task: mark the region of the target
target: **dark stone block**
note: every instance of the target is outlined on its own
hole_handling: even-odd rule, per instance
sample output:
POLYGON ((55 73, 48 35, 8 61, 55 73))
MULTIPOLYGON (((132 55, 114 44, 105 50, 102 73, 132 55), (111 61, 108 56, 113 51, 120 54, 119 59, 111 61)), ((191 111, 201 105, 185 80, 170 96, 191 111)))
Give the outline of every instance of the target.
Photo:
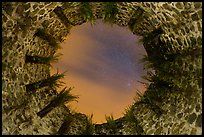
POLYGON ((177 113, 177 117, 180 119, 183 115, 183 113, 179 113, 178 115, 177 113))
POLYGON ((196 108, 196 112, 199 112, 201 109, 200 105, 197 105, 196 108))
POLYGON ((24 77, 24 81, 26 81, 27 82, 29 78, 28 74, 25 74, 24 77))
POLYGON ((197 116, 196 115, 195 113, 194 113, 190 115, 188 119, 188 122, 191 124, 195 121, 197 116))
POLYGON ((11 2, 3 2, 2 5, 2 10, 5 10, 7 14, 11 16, 14 8, 11 2))
POLYGON ((24 13, 24 7, 26 6, 20 5, 17 7, 16 13, 18 13, 21 17, 24 13))
POLYGON ((196 12, 195 14, 191 15, 192 20, 194 21, 199 20, 199 18, 196 12))
POLYGON ((12 79, 15 80, 16 80, 17 76, 15 72, 12 72, 11 75, 12 79))
POLYGON ((201 2, 196 2, 195 1, 194 6, 196 9, 201 8, 202 5, 201 2))
POLYGON ((202 114, 200 114, 197 119, 196 121, 196 125, 197 127, 201 127, 202 125, 202 114))

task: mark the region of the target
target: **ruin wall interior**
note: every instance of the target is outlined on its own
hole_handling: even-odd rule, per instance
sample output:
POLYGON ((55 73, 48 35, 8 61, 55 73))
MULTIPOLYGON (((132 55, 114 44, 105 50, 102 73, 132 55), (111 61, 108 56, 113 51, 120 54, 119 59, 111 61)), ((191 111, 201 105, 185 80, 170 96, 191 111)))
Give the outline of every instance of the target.
MULTIPOLYGON (((47 87, 41 88, 31 93, 27 94, 25 85, 45 79, 50 77, 50 66, 46 64, 25 63, 25 55, 47 57, 55 54, 57 49, 50 46, 51 42, 35 35, 39 29, 44 30, 48 35, 53 37, 54 42, 59 45, 63 42, 70 33, 71 28, 75 26, 80 25, 86 22, 83 17, 80 11, 80 6, 81 2, 3 2, 2 5, 2 134, 9 135, 19 134, 20 135, 52 135, 57 133, 65 118, 71 112, 64 106, 60 106, 55 108, 43 118, 37 117, 37 112, 44 108, 51 100, 57 96, 57 93, 49 91, 47 87), (64 17, 59 15, 65 15, 64 17)), ((202 2, 117 2, 117 6, 118 12, 115 17, 113 23, 122 26, 128 26, 140 9, 144 12, 138 20, 133 25, 134 29, 131 30, 134 35, 145 36, 160 28, 164 32, 158 35, 162 44, 161 46, 153 39, 149 41, 162 50, 162 55, 169 54, 174 55, 186 50, 190 49, 189 51, 202 48, 202 2)), ((181 87, 190 90, 191 94, 186 96, 182 94, 178 94, 176 102, 174 97, 170 92, 166 93, 167 97, 158 105, 165 111, 160 117, 146 105, 137 103, 133 105, 134 115, 137 119, 142 131, 131 131, 127 122, 123 117, 117 120, 117 131, 113 134, 159 134, 163 135, 170 134, 202 134, 202 76, 196 77, 190 77, 189 75, 195 72, 201 72, 201 64, 202 60, 201 56, 197 56, 189 53, 182 58, 182 62, 180 66, 186 73, 181 74, 177 79, 181 87), (193 55, 195 59, 188 59, 192 57, 193 55), (187 78, 187 84, 184 82, 187 78)), ((86 115, 79 113, 73 114, 73 119, 66 134, 82 134, 86 126, 86 115)), ((103 2, 90 2, 93 14, 95 18, 102 18, 102 12, 106 10, 103 2)), ((93 134, 111 134, 110 130, 105 122, 104 124, 96 124, 93 134)), ((145 49, 154 53, 146 43, 145 49)))

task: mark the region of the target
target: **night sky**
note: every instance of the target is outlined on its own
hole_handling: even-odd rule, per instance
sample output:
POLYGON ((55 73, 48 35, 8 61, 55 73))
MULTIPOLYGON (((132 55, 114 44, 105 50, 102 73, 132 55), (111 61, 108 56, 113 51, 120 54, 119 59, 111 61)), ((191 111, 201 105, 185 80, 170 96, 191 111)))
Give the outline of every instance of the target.
POLYGON ((131 33, 128 28, 120 27, 116 25, 111 26, 97 19, 96 25, 92 26, 88 23, 73 27, 70 34, 62 44, 62 48, 57 51, 63 54, 60 58, 59 62, 54 64, 51 73, 56 72, 57 67, 61 73, 67 70, 66 77, 62 80, 66 83, 66 87, 76 87, 70 92, 75 95, 79 95, 78 102, 68 103, 76 111, 89 115, 93 112, 93 121, 96 123, 101 123, 105 122, 105 114, 108 115, 113 114, 114 119, 123 116, 124 109, 133 103, 133 99, 136 95, 136 88, 143 92, 145 91, 145 86, 136 81, 145 81, 140 78, 147 73, 143 68, 143 64, 139 63, 139 61, 146 53, 146 52, 142 44, 138 42, 139 37, 136 36, 131 33))

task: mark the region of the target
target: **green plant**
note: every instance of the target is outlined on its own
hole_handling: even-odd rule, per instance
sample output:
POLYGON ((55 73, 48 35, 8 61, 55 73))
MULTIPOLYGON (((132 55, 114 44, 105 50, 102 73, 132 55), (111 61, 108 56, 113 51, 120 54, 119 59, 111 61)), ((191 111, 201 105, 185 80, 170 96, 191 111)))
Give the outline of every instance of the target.
POLYGON ((144 133, 144 131, 142 127, 140 126, 138 121, 135 115, 134 114, 134 105, 130 106, 129 105, 125 111, 125 119, 128 123, 129 128, 131 129, 131 133, 133 134, 140 135, 143 133, 144 133))
POLYGON ((116 123, 114 119, 112 113, 110 116, 106 116, 105 114, 105 117, 108 125, 109 131, 110 129, 110 134, 115 134, 117 129, 116 127, 116 123))
POLYGON ((36 33, 35 32, 34 36, 37 36, 43 39, 49 43, 49 45, 55 49, 61 48, 60 47, 58 43, 57 43, 55 38, 51 35, 44 29, 38 29, 36 33))
POLYGON ((92 113, 90 116, 87 116, 87 121, 85 129, 82 133, 82 135, 93 135, 95 127, 92 121, 93 115, 92 113))
POLYGON ((135 121, 134 111, 134 107, 132 106, 128 106, 125 110, 125 117, 126 121, 131 122, 135 121))
POLYGON ((117 3, 115 2, 104 2, 104 12, 102 14, 102 18, 103 18, 105 22, 107 22, 111 24, 114 23, 115 18, 118 13, 117 3))
POLYGON ((58 71, 56 74, 52 75, 53 76, 46 78, 48 79, 40 80, 40 81, 29 84, 26 85, 26 90, 28 93, 32 91, 34 91, 38 89, 46 86, 51 87, 49 88, 56 90, 54 89, 61 87, 64 82, 58 80, 64 77, 64 74, 65 72, 61 74, 58 74, 58 71))
MULTIPOLYGON (((164 113, 164 110, 159 107, 160 104, 162 100, 161 101, 161 97, 160 95, 156 95, 161 91, 158 92, 158 89, 156 93, 154 89, 156 89, 155 87, 153 90, 148 87, 147 91, 145 93, 140 99, 139 103, 140 103, 144 104, 154 112, 155 112, 156 115, 159 116, 164 113)), ((152 87, 151 85, 150 83, 150 87, 152 87)))
POLYGON ((172 89, 172 83, 169 81, 167 81, 160 75, 155 74, 151 73, 148 72, 149 76, 143 76, 143 78, 144 78, 150 82, 152 83, 148 86, 148 87, 146 92, 144 93, 148 94, 148 97, 157 102, 162 102, 162 99, 166 96, 166 92, 169 91, 173 90, 172 89))
MULTIPOLYGON (((144 99, 143 98, 143 96, 141 92, 137 89, 135 90, 137 90, 136 93, 140 100, 144 99)), ((135 101, 136 103, 136 98, 135 101)))
POLYGON ((148 57, 148 55, 143 55, 143 58, 139 60, 139 62, 144 64, 144 67, 145 69, 154 68, 154 66, 152 62, 151 63, 151 58, 148 57))
POLYGON ((90 21, 91 25, 93 25, 95 20, 95 18, 92 11, 92 6, 91 8, 90 2, 81 2, 80 6, 81 4, 80 8, 80 12, 86 22, 89 21, 90 21))
POLYGON ((73 88, 70 87, 67 91, 65 86, 65 88, 57 95, 57 97, 52 100, 47 106, 37 113, 38 116, 42 118, 46 115, 53 109, 56 107, 65 103, 67 103, 71 101, 75 100, 79 97, 77 96, 73 96, 75 95, 70 94, 70 92, 73 88))
POLYGON ((144 9, 143 9, 140 7, 138 7, 133 15, 130 20, 128 24, 129 28, 132 32, 134 32, 136 28, 136 24, 137 26, 139 22, 140 22, 142 18, 142 16, 144 13, 145 12, 144 9))
POLYGON ((62 22, 67 28, 71 28, 70 24, 71 26, 71 23, 66 16, 63 11, 62 7, 58 7, 54 9, 54 11, 55 13, 62 22))
POLYGON ((48 57, 33 56, 27 55, 26 55, 25 59, 26 57, 25 62, 26 63, 30 62, 29 63, 41 64, 45 64, 52 65, 49 63, 56 62, 59 60, 59 56, 63 55, 62 54, 58 54, 56 55, 52 55, 48 57))

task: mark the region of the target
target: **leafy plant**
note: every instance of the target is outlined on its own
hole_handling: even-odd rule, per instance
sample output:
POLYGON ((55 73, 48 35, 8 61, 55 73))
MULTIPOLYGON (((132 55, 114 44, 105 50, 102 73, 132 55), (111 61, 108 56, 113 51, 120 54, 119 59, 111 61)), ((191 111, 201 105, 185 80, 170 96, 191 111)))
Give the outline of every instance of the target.
POLYGON ((143 55, 143 58, 139 60, 140 63, 144 63, 144 68, 147 69, 154 68, 154 66, 152 62, 151 63, 151 58, 148 57, 148 55, 143 55))
POLYGON ((104 21, 112 24, 114 22, 115 18, 118 13, 117 3, 115 2, 104 2, 104 12, 102 13, 102 17, 104 20, 104 21))
POLYGON ((106 120, 110 131, 110 134, 115 134, 117 129, 116 128, 116 123, 114 119, 112 114, 109 116, 107 116, 105 115, 106 120))
POLYGON ((35 32, 34 36, 37 36, 43 39, 48 42, 50 46, 51 46, 55 49, 58 49, 60 47, 58 43, 57 43, 55 38, 51 35, 44 29, 38 29, 36 33, 35 32))
POLYGON ((133 32, 135 31, 136 26, 136 24, 137 26, 140 21, 144 12, 144 9, 143 9, 139 7, 138 7, 133 15, 130 20, 128 24, 130 30, 133 32))
MULTIPOLYGON (((137 95, 140 99, 141 101, 143 98, 143 96, 141 92, 137 89, 135 90, 137 90, 136 93, 137 95)), ((135 101, 136 103, 136 98, 135 101)))
POLYGON ((55 62, 57 62, 59 60, 59 56, 63 55, 62 54, 58 54, 56 55, 52 55, 48 57, 33 56, 27 55, 26 56, 25 62, 27 63, 30 62, 28 63, 42 64, 46 64, 50 65, 50 63, 55 62))
POLYGON ((130 123, 135 121, 134 111, 134 107, 132 106, 128 106, 125 110, 125 117, 126 121, 130 122, 130 123))
POLYGON ((57 97, 52 100, 47 106, 37 113, 37 115, 41 117, 42 118, 46 115, 53 109, 56 107, 65 103, 67 103, 71 101, 75 100, 79 97, 77 96, 73 96, 75 95, 70 94, 71 89, 72 90, 71 86, 68 90, 66 90, 66 86, 57 96, 57 97))
POLYGON ((71 28, 70 24, 71 26, 71 23, 66 16, 63 11, 62 7, 58 7, 54 9, 54 11, 55 13, 62 22, 67 28, 71 28))
POLYGON ((32 91, 34 91, 40 88, 47 86, 51 88, 51 89, 55 89, 61 86, 62 86, 62 85, 64 82, 58 80, 64 77, 64 74, 65 72, 61 74, 58 74, 58 71, 57 73, 46 79, 36 82, 29 84, 26 85, 26 90, 28 93, 32 91))
POLYGON ((92 8, 89 2, 81 2, 80 6, 81 4, 80 8, 80 12, 86 22, 89 21, 91 22, 91 25, 93 25, 95 20, 95 18, 92 11, 92 8))
POLYGON ((125 111, 125 119, 128 123, 128 124, 131 129, 132 134, 137 134, 138 135, 139 134, 140 135, 144 132, 142 127, 140 126, 138 121, 134 114, 134 106, 128 106, 128 107, 125 111))
POLYGON ((93 135, 95 127, 92 121, 93 115, 92 113, 90 116, 87 116, 87 121, 85 130, 82 132, 82 135, 93 135))

